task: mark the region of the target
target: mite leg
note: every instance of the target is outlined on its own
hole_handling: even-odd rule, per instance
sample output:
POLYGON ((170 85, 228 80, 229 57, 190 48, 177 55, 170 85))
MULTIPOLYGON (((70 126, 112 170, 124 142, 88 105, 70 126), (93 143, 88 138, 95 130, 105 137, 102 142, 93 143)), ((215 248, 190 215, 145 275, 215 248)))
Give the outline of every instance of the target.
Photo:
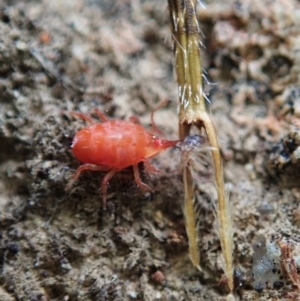
POLYGON ((101 111, 97 108, 96 107, 93 111, 93 113, 95 113, 101 120, 105 122, 110 120, 108 118, 102 111, 101 111))
POLYGON ((166 99, 164 100, 157 105, 154 109, 151 114, 151 125, 153 129, 153 131, 157 133, 163 137, 164 137, 164 135, 162 131, 156 126, 154 119, 154 113, 159 109, 166 105, 169 101, 170 100, 166 99))
POLYGON ((139 118, 136 116, 131 116, 130 118, 129 116, 129 121, 135 124, 141 125, 139 118))
POLYGON ((143 160, 144 166, 149 175, 153 174, 154 173, 160 173, 160 170, 155 168, 148 160, 144 160, 144 162, 143 160))
POLYGON ((107 209, 106 208, 106 204, 107 204, 106 200, 107 196, 107 184, 109 181, 115 174, 118 170, 116 169, 111 169, 105 176, 102 181, 101 186, 102 194, 103 210, 107 209))
POLYGON ((78 178, 83 171, 107 171, 108 169, 102 166, 99 166, 91 164, 83 164, 85 165, 81 165, 76 171, 72 178, 68 184, 66 188, 66 190, 70 190, 73 184, 78 178))
POLYGON ((66 112, 69 114, 74 117, 80 118, 89 123, 92 124, 96 123, 96 121, 88 115, 83 113, 71 111, 72 112, 66 112))
POLYGON ((150 191, 153 191, 152 188, 147 185, 148 184, 143 183, 141 179, 140 178, 138 167, 138 165, 133 165, 133 168, 135 181, 139 187, 140 186, 142 189, 150 191))

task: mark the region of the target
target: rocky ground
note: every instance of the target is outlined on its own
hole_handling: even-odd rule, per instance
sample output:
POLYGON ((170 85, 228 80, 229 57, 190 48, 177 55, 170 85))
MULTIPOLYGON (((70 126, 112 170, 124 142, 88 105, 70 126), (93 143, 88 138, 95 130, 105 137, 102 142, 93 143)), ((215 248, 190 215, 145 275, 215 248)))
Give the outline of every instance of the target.
MULTIPOLYGON (((121 0, 13 1, 5 0, 0 3, 0 282, 0 301, 22 300, 39 301, 54 300, 232 300, 225 283, 220 282, 223 274, 220 244, 214 226, 214 198, 208 188, 211 174, 196 182, 196 193, 199 209, 200 246, 203 271, 197 271, 189 261, 182 209, 183 194, 179 149, 168 150, 151 161, 161 172, 151 177, 144 175, 143 179, 155 190, 149 194, 136 187, 130 168, 119 174, 109 183, 108 211, 103 212, 98 189, 103 173, 86 172, 69 192, 64 190, 79 163, 72 155, 70 147, 73 136, 85 124, 64 112, 77 110, 86 113, 97 107, 106 112, 110 118, 126 119, 133 115, 139 116, 142 124, 149 129, 151 112, 159 102, 167 98, 173 101, 155 113, 155 121, 168 139, 177 139, 177 88, 174 74, 172 44, 167 1, 121 0)), ((299 205, 300 163, 300 4, 297 0, 224 1, 205 1, 206 10, 198 6, 199 21, 204 35, 203 63, 208 79, 205 89, 211 102, 209 106, 217 129, 224 159, 225 179, 230 195, 234 227, 234 257, 236 269, 236 300, 300 300, 300 281, 296 271, 300 269, 300 209, 299 205)))

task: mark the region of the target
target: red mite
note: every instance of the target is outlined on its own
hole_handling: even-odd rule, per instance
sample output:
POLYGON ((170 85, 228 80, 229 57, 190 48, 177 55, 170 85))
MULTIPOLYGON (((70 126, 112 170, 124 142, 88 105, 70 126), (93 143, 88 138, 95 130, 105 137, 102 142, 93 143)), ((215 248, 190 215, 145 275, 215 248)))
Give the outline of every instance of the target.
MULTIPOLYGON (((91 125, 78 131, 73 139, 72 146, 73 155, 84 164, 79 167, 67 187, 69 190, 73 183, 80 175, 84 171, 90 170, 93 171, 107 171, 102 181, 101 187, 103 202, 103 207, 106 208, 106 186, 109 180, 119 171, 130 166, 133 166, 134 177, 137 184, 142 188, 146 190, 152 190, 149 186, 142 182, 139 174, 138 163, 143 162, 145 167, 148 172, 153 172, 157 171, 150 163, 148 159, 153 157, 162 151, 177 144, 180 140, 163 140, 147 131, 139 124, 131 119, 131 121, 119 120, 110 120, 99 110, 95 108, 94 112, 104 122, 100 123, 85 114, 71 111, 71 115, 83 119, 91 125)), ((154 127, 156 128, 153 122, 153 112, 151 118, 154 127)))

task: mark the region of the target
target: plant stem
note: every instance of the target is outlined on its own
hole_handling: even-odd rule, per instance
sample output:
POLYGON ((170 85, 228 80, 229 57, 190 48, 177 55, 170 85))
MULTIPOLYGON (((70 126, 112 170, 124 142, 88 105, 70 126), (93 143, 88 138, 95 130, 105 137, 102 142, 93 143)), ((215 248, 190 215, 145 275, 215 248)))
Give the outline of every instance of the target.
MULTIPOLYGON (((196 126, 200 130, 204 128, 211 147, 212 156, 214 164, 216 191, 218 195, 217 215, 219 226, 219 233, 223 255, 225 262, 225 271, 230 289, 233 290, 233 267, 232 252, 233 248, 232 235, 232 223, 228 200, 225 193, 222 162, 216 132, 210 116, 206 111, 205 100, 203 89, 202 76, 200 45, 199 37, 200 31, 195 11, 195 0, 169 0, 170 16, 172 27, 172 33, 174 44, 175 62, 175 66, 177 77, 179 96, 179 137, 182 139, 189 135, 192 126, 196 126)), ((200 255, 198 243, 199 241, 194 204, 194 185, 192 176, 188 167, 184 167, 183 177, 185 194, 184 201, 184 210, 186 229, 189 241, 189 252, 192 263, 198 268, 200 268, 200 255)))

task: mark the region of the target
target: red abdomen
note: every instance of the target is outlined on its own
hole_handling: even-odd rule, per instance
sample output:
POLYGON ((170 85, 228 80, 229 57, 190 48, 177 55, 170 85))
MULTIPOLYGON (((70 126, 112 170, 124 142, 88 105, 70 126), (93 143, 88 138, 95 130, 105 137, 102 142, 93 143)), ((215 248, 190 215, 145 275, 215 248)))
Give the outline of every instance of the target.
POLYGON ((82 129, 74 137, 72 145, 72 151, 75 157, 81 162, 104 166, 111 168, 121 169, 141 162, 146 156, 146 150, 147 144, 152 135, 145 131, 145 129, 139 125, 128 121, 118 120, 113 120, 102 123, 98 123, 82 129))

